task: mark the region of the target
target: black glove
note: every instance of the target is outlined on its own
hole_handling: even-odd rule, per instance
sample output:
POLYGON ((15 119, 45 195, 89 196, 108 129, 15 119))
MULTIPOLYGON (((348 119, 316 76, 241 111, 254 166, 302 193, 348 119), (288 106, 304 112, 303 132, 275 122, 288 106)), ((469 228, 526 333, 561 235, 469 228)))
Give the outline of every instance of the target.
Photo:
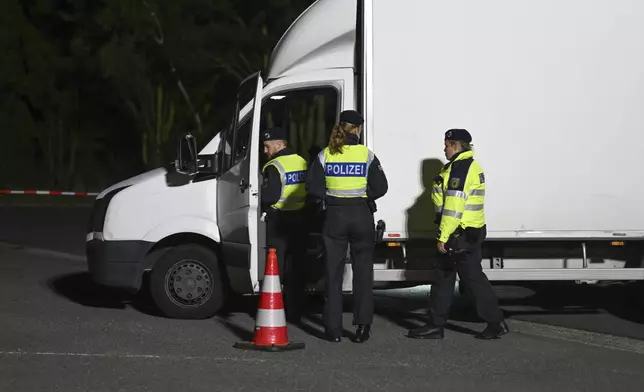
POLYGON ((470 246, 465 230, 459 227, 455 231, 450 237, 445 245, 448 249, 448 254, 455 254, 462 253, 469 250, 470 246))
POLYGON ((374 233, 374 243, 378 244, 378 243, 382 242, 382 241, 386 227, 385 223, 383 220, 379 220, 375 226, 374 233))

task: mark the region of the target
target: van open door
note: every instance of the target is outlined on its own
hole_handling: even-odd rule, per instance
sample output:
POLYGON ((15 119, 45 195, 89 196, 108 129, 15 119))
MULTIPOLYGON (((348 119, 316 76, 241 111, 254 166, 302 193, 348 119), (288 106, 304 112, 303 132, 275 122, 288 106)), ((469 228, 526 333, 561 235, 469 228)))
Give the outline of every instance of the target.
POLYGON ((260 74, 256 73, 244 80, 240 85, 232 124, 220 146, 222 174, 218 180, 217 193, 217 219, 220 230, 223 260, 226 264, 232 288, 238 292, 253 292, 257 288, 258 282, 257 259, 260 245, 258 241, 259 177, 258 169, 259 131, 258 133, 263 81, 260 74))

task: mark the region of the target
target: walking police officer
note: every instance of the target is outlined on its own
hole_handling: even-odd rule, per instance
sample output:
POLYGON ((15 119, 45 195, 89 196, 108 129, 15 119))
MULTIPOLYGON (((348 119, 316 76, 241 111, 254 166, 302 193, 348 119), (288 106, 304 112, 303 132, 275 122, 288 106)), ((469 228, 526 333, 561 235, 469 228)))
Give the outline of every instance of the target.
POLYGON ((324 317, 325 332, 328 339, 333 342, 340 342, 342 334, 342 286, 345 256, 349 244, 353 273, 353 298, 354 302, 353 325, 357 325, 355 341, 361 343, 369 339, 374 310, 373 297, 373 260, 375 243, 373 214, 375 210, 375 200, 385 195, 388 189, 387 180, 378 159, 366 146, 359 144, 361 126, 364 121, 361 115, 351 110, 340 113, 340 121, 333 129, 329 144, 312 164, 307 178, 307 189, 310 196, 322 201, 326 209, 323 231, 323 238, 326 255, 325 279, 326 277, 324 317))
POLYGON ((470 133, 463 129, 450 129, 445 134, 445 155, 449 162, 442 169, 434 184, 432 197, 436 210, 436 222, 439 226, 437 245, 438 251, 444 255, 437 269, 437 280, 431 287, 429 309, 430 319, 426 326, 408 331, 408 337, 423 339, 442 339, 453 297, 456 273, 474 295, 479 316, 487 322, 487 327, 475 337, 482 339, 495 339, 509 332, 491 285, 482 270, 482 244, 486 236, 486 228, 484 211, 485 181, 484 171, 475 159, 470 144, 472 140, 470 133))
POLYGON ((306 198, 306 186, 305 182, 308 163, 288 147, 284 130, 278 127, 264 130, 263 137, 264 152, 270 160, 263 166, 263 181, 261 193, 262 210, 266 213, 267 226, 266 231, 267 247, 276 249, 280 279, 284 284, 285 311, 289 319, 298 319, 305 299, 306 280, 304 272, 306 268, 306 233, 304 210, 306 198))

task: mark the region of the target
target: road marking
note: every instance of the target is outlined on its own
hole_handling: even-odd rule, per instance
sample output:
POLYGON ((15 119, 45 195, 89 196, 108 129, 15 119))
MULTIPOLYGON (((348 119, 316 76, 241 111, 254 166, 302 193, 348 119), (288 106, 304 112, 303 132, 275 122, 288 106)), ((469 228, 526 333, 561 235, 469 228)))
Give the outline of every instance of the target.
POLYGON ((523 334, 543 337, 573 342, 596 347, 629 352, 637 354, 644 355, 644 341, 623 337, 575 329, 523 321, 508 319, 506 321, 510 328, 511 332, 518 332, 523 334))
POLYGON ((0 351, 0 356, 18 356, 71 357, 87 357, 106 358, 129 359, 142 359, 165 360, 198 360, 223 361, 257 363, 263 363, 265 360, 254 358, 215 357, 201 356, 164 355, 129 354, 125 353, 76 353, 54 352, 28 352, 20 350, 15 351, 0 351))

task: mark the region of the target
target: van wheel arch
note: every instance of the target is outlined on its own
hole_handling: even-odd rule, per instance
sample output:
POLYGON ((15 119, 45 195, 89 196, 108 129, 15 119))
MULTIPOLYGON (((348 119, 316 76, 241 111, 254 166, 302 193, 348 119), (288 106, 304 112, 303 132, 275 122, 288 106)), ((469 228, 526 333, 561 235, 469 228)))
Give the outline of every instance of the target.
POLYGON ((222 276, 228 285, 228 280, 227 271, 223 262, 221 262, 222 258, 220 244, 210 238, 200 234, 192 233, 181 233, 172 235, 161 240, 152 246, 146 256, 145 265, 144 269, 147 271, 151 271, 156 263, 163 254, 169 250, 177 246, 191 244, 200 245, 215 253, 220 262, 220 269, 222 276))
POLYGON ((164 239, 153 246, 146 256, 145 268, 149 273, 149 289, 155 304, 164 315, 170 318, 185 319, 201 319, 211 317, 223 307, 230 293, 230 285, 225 266, 221 259, 220 245, 203 235, 186 233, 171 236, 164 239), (185 260, 195 260, 197 263, 190 263, 190 267, 196 273, 200 271, 207 274, 212 297, 200 306, 189 306, 183 305, 177 301, 176 294, 170 286, 167 275, 175 273, 174 269, 182 263, 186 266, 185 260))

